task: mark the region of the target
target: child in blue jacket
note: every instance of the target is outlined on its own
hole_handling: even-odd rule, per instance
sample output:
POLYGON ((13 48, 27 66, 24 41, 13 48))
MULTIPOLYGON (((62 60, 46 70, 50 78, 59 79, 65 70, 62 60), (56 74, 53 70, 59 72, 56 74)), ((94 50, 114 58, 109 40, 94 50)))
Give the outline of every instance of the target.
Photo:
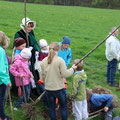
POLYGON ((92 93, 92 91, 90 91, 87 87, 86 91, 87 95, 87 99, 88 103, 89 106, 88 106, 90 114, 92 112, 94 112, 103 108, 105 113, 104 120, 112 120, 113 109, 113 105, 112 102, 113 96, 108 94, 100 94, 92 93))
POLYGON ((6 115, 4 109, 4 104, 6 92, 7 86, 11 87, 10 77, 9 76, 8 63, 5 51, 3 48, 3 46, 4 46, 9 43, 7 43, 7 42, 9 38, 3 33, 5 32, 0 31, 0 120, 10 120, 6 115))
POLYGON ((63 60, 65 61, 67 68, 70 63, 72 57, 71 52, 71 48, 69 46, 71 43, 71 41, 69 37, 68 36, 64 36, 66 37, 63 37, 62 43, 60 42, 58 43, 60 47, 58 54, 59 57, 63 58, 63 60))

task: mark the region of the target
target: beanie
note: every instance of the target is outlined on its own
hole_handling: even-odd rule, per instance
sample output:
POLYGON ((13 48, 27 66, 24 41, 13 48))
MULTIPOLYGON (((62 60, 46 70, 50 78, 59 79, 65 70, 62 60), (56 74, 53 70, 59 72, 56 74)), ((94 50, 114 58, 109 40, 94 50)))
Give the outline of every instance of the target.
POLYGON ((22 57, 28 59, 26 58, 30 59, 32 54, 30 49, 28 48, 24 48, 21 52, 20 54, 22 57))
POLYGON ((46 40, 45 39, 41 39, 39 42, 41 48, 47 46, 48 46, 48 44, 46 40))
POLYGON ((18 37, 20 38, 16 38, 14 41, 15 47, 17 47, 27 42, 22 38, 18 37))
POLYGON ((68 36, 64 36, 66 37, 63 37, 62 44, 66 44, 70 45, 71 43, 71 41, 69 37, 68 36))

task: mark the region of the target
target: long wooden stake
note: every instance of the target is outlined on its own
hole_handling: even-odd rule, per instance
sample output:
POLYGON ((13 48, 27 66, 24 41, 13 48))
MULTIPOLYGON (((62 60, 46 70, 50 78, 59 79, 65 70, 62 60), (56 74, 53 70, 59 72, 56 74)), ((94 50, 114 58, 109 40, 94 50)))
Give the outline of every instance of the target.
POLYGON ((27 42, 27 47, 29 47, 29 43, 28 36, 27 28, 26 21, 26 0, 24 0, 24 10, 25 22, 25 29, 27 42))
POLYGON ((11 97, 10 88, 8 85, 8 89, 9 99, 10 105, 12 116, 12 120, 14 120, 13 109, 11 97))
POLYGON ((116 31, 120 26, 119 24, 117 28, 116 26, 116 29, 111 33, 102 41, 94 48, 90 51, 83 57, 82 57, 78 63, 75 64, 77 65, 89 55, 95 50, 103 43, 116 31))
POLYGON ((90 112, 89 116, 96 114, 103 111, 105 109, 103 108, 99 110, 91 113, 90 112))
POLYGON ((23 77, 21 77, 21 80, 23 89, 24 101, 26 103, 27 103, 25 90, 23 81, 23 77))

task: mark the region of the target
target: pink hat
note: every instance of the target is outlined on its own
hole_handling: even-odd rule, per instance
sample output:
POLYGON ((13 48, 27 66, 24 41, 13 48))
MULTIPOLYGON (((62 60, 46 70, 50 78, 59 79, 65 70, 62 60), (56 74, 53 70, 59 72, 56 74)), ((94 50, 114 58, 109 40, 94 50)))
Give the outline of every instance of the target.
POLYGON ((46 40, 45 39, 41 39, 39 42, 41 48, 47 46, 48 46, 48 44, 46 40))

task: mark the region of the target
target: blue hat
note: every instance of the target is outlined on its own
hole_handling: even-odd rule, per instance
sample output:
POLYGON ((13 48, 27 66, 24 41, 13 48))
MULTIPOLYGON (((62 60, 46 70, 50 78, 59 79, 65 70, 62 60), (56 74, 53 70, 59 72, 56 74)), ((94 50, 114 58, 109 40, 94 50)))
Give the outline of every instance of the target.
POLYGON ((63 37, 62 44, 69 44, 70 46, 71 42, 71 41, 69 37, 68 36, 64 36, 66 37, 63 37))

